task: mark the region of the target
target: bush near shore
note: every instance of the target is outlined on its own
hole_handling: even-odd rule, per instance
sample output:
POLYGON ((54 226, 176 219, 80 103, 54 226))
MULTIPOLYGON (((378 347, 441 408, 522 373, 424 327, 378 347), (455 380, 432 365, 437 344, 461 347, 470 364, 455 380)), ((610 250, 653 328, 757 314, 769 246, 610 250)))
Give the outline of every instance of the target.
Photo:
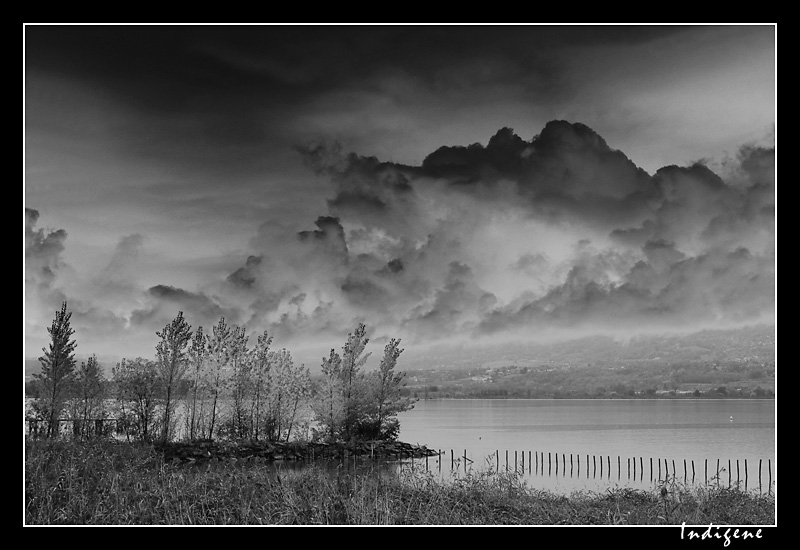
POLYGON ((382 458, 387 459, 418 458, 429 456, 436 456, 438 452, 424 446, 395 441, 378 440, 347 443, 305 442, 279 442, 244 440, 234 441, 196 440, 196 441, 157 443, 153 447, 155 451, 161 453, 166 461, 177 462, 200 463, 212 460, 249 459, 268 461, 302 461, 318 459, 338 459, 356 457, 382 458))
POLYGON ((690 489, 677 485, 666 486, 664 492, 616 488, 601 493, 583 492, 565 496, 529 488, 514 473, 472 473, 448 482, 435 479, 432 474, 416 471, 387 476, 372 472, 358 473, 340 469, 332 473, 314 464, 295 472, 281 472, 257 460, 223 460, 203 462, 199 467, 189 467, 181 460, 170 460, 152 446, 100 441, 95 442, 51 441, 26 441, 25 452, 25 525, 35 525, 513 525, 682 525, 775 525, 775 496, 749 493, 733 488, 710 488, 690 489))

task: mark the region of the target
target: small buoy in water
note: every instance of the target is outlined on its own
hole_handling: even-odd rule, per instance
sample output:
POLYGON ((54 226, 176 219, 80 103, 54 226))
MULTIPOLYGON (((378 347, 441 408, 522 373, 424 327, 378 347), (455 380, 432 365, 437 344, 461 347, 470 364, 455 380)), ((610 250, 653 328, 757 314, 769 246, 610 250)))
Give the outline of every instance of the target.
POLYGON ((733 416, 730 416, 730 420, 732 423, 733 419, 733 416))

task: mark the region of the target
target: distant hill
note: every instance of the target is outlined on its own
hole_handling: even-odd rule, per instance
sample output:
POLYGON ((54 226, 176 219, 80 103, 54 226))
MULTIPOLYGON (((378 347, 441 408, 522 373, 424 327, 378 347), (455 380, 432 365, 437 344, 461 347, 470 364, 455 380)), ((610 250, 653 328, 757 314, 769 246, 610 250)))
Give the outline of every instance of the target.
MULTIPOLYGON (((27 380, 31 379, 33 374, 41 372, 41 364, 38 358, 24 358, 24 379, 27 380)), ((98 356, 98 361, 106 377, 110 379, 112 369, 120 359, 111 357, 102 357, 98 356)), ((88 359, 88 356, 76 355, 76 364, 79 365, 88 359)))
POLYGON ((635 336, 625 340, 608 336, 590 336, 550 343, 517 342, 480 346, 453 346, 420 352, 410 349, 406 352, 404 369, 438 369, 492 366, 503 364, 515 364, 521 366, 532 366, 543 363, 578 366, 646 362, 706 362, 723 364, 744 361, 757 364, 775 364, 775 340, 776 334, 774 325, 758 325, 728 330, 707 330, 683 334, 649 335, 635 336))

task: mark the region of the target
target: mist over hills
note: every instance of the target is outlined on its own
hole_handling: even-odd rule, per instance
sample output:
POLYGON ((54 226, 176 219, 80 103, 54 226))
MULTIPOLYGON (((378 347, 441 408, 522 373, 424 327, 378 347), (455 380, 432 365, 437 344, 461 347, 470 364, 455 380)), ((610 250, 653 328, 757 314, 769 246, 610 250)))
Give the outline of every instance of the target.
POLYGON ((695 362, 712 362, 722 366, 740 363, 750 363, 762 365, 774 365, 776 358, 776 337, 775 326, 765 324, 725 330, 705 330, 680 334, 644 334, 625 339, 604 335, 596 335, 548 343, 508 343, 478 347, 441 348, 427 353, 409 350, 404 368, 437 369, 507 365, 530 366, 546 363, 570 366, 604 365, 656 361, 666 363, 695 362))
MULTIPOLYGON (((433 369, 442 370, 457 368, 485 368, 510 365, 531 366, 550 364, 560 367, 623 364, 635 370, 635 365, 655 362, 676 364, 703 362, 729 368, 737 366, 751 366, 774 367, 776 360, 776 329, 775 325, 761 324, 726 330, 706 330, 677 334, 642 334, 626 339, 604 335, 594 335, 548 343, 536 342, 511 342, 483 345, 440 346, 425 349, 406 346, 398 364, 400 371, 433 369)), ((25 358, 25 378, 41 371, 40 362, 35 358, 25 358)), ((312 373, 319 373, 319 362, 312 356, 297 356, 296 361, 310 367, 312 373)), ((105 356, 97 358, 107 377, 111 377, 111 369, 119 359, 105 356)), ((381 346, 373 343, 366 349, 374 353, 365 367, 368 371, 375 367, 381 346)), ((76 355, 76 362, 85 361, 87 357, 76 355)))

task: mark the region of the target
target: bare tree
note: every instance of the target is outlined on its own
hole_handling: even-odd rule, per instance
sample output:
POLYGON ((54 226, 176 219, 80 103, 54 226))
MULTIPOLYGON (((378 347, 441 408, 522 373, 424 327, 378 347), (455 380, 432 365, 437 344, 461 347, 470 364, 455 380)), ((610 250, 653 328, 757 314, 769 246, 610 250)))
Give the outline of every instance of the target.
POLYGON ((257 441, 261 434, 261 428, 263 424, 263 418, 270 389, 270 380, 271 358, 270 346, 273 339, 266 331, 263 334, 258 336, 256 346, 251 350, 250 355, 251 375, 253 379, 253 397, 251 405, 251 424, 253 427, 253 436, 257 441))
POLYGON ((199 326, 193 336, 192 341, 188 350, 189 368, 191 372, 191 402, 189 406, 189 414, 187 415, 188 433, 190 439, 194 439, 201 421, 203 393, 204 388, 203 379, 204 366, 207 354, 207 339, 202 327, 203 326, 199 326), (198 399, 201 399, 200 410, 198 412, 198 399))
POLYGON ((248 356, 247 343, 248 338, 244 327, 234 327, 231 334, 229 347, 230 381, 232 412, 230 420, 231 436, 238 438, 244 438, 249 436, 251 429, 249 422, 250 417, 248 403, 250 396, 252 384, 251 375, 251 363, 248 356))

